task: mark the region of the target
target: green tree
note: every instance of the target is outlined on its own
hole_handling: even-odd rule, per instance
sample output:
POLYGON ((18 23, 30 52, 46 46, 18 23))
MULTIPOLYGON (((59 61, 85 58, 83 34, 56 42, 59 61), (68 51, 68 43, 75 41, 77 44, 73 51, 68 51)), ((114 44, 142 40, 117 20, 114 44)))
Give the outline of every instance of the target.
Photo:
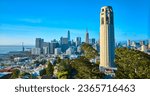
POLYGON ((40 64, 44 65, 45 63, 46 65, 47 60, 46 59, 42 59, 40 62, 40 64))
POLYGON ((14 69, 12 73, 11 79, 12 77, 12 79, 19 78, 20 70, 18 69, 14 69))
POLYGON ((38 79, 38 77, 33 74, 31 74, 31 79, 38 79))
POLYGON ((62 72, 58 72, 57 75, 58 79, 68 79, 68 71, 64 71, 62 72))
POLYGON ((46 73, 48 76, 52 76, 53 75, 54 67, 50 62, 49 60, 47 63, 46 73))
POLYGON ((35 63, 33 64, 39 64, 41 63, 37 60, 33 62, 35 63))
POLYGON ((98 51, 96 50, 90 45, 86 43, 82 44, 84 45, 81 45, 81 50, 83 51, 84 55, 87 59, 94 59, 97 55, 98 57, 98 51))
POLYGON ((72 60, 71 62, 72 70, 72 74, 75 76, 72 78, 81 79, 98 79, 103 78, 104 74, 99 71, 99 65, 95 64, 92 64, 91 61, 90 63, 88 59, 84 57, 80 57, 80 58, 72 60))
POLYGON ((61 61, 60 57, 57 57, 56 59, 56 63, 59 64, 61 61))
POLYGON ((116 78, 123 79, 139 79, 150 78, 150 55, 147 54, 140 51, 131 49, 123 48, 120 48, 116 49, 116 57, 115 62, 117 65, 116 78))
POLYGON ((69 60, 61 60, 60 64, 57 65, 58 70, 57 68, 58 71, 57 74, 58 79, 66 79, 70 78, 70 73, 71 69, 70 62, 69 60))
POLYGON ((40 70, 39 74, 40 72, 40 76, 42 76, 46 75, 46 69, 41 69, 43 70, 40 70))
POLYGON ((31 74, 27 72, 24 72, 20 74, 20 76, 21 78, 25 76, 28 76, 26 77, 31 78, 31 74))

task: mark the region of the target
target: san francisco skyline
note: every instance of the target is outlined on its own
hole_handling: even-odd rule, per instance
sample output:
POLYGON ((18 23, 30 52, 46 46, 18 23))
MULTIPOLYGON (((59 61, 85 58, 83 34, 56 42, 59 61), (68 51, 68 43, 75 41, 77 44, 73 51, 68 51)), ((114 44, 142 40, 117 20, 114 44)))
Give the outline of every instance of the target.
POLYGON ((77 37, 81 36, 83 42, 85 40, 86 28, 88 28, 89 36, 90 38, 94 38, 99 39, 99 35, 98 35, 100 31, 99 24, 99 15, 100 9, 102 6, 109 5, 113 7, 115 18, 114 17, 115 23, 115 34, 116 41, 126 41, 127 39, 134 40, 138 40, 149 39, 148 35, 149 30, 148 26, 150 7, 149 9, 149 4, 147 0, 139 0, 135 2, 134 0, 130 1, 131 0, 126 0, 126 2, 123 0, 118 1, 114 2, 103 0, 88 1, 84 0, 74 0, 70 1, 66 0, 57 0, 53 1, 45 0, 44 1, 40 0, 36 1, 32 0, 1 0, 0 3, 0 45, 17 45, 21 43, 19 42, 23 42, 28 45, 34 45, 34 41, 36 37, 44 38, 45 41, 52 41, 50 40, 55 39, 59 40, 61 36, 66 37, 67 35, 67 31, 70 30, 71 38, 71 39, 75 39, 75 37, 77 37))

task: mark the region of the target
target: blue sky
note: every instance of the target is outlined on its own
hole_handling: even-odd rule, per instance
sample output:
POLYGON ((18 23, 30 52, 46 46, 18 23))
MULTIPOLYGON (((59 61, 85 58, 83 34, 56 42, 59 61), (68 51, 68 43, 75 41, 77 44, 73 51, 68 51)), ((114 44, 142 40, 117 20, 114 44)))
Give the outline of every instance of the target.
POLYGON ((75 37, 81 37, 84 42, 86 29, 87 27, 90 35, 90 38, 94 38, 99 39, 99 29, 100 31, 99 24, 99 18, 100 8, 103 6, 107 5, 112 6, 114 11, 115 31, 115 35, 116 41, 120 41, 129 39, 134 40, 139 40, 148 39, 150 36, 150 9, 149 4, 150 6, 149 0, 0 0, 0 45, 17 45, 22 43, 20 42, 23 42, 27 45, 34 45, 35 39, 35 38, 39 37, 44 38, 47 42, 52 40, 53 39, 57 39, 58 41, 61 36, 66 37, 67 35, 67 30, 71 30, 71 39, 75 39, 75 37))

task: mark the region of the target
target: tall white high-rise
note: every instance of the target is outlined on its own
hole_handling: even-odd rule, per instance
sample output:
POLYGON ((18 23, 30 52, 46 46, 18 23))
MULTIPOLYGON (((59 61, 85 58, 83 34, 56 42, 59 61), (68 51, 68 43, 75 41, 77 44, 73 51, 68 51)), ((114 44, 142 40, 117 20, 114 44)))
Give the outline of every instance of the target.
POLYGON ((114 30, 114 21, 113 14, 113 10, 111 6, 105 6, 101 8, 100 19, 100 67, 109 68, 115 67, 114 59, 115 57, 115 45, 114 30))

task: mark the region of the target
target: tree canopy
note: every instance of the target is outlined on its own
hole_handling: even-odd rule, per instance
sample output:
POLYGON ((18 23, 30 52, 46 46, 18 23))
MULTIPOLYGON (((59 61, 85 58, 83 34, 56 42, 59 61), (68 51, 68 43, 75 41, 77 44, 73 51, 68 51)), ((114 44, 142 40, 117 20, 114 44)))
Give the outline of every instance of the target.
POLYGON ((50 62, 50 61, 47 62, 46 75, 51 76, 53 75, 54 67, 50 62))
POLYGON ((91 61, 90 63, 88 59, 84 57, 80 57, 80 58, 72 60, 70 64, 71 64, 72 68, 72 72, 74 75, 74 77, 72 78, 79 79, 102 79, 104 75, 104 74, 99 71, 99 65, 95 64, 92 64, 91 61))
POLYGON ((150 78, 150 55, 147 54, 137 50, 135 50, 124 48, 119 48, 117 49, 116 50, 116 56, 115 63, 117 64, 117 68, 118 70, 116 72, 116 78, 122 79, 126 78, 124 79, 139 79, 150 78))
POLYGON ((84 43, 85 44, 81 45, 81 50, 83 51, 84 55, 87 59, 92 59, 96 57, 97 55, 98 57, 98 51, 93 48, 90 44, 84 43))
POLYGON ((70 73, 71 67, 69 63, 71 61, 67 60, 61 60, 61 61, 57 66, 58 70, 57 75, 58 79, 66 79, 70 78, 70 73))
POLYGON ((18 69, 14 69, 12 73, 11 79, 12 77, 12 79, 19 78, 20 72, 20 70, 18 69))

